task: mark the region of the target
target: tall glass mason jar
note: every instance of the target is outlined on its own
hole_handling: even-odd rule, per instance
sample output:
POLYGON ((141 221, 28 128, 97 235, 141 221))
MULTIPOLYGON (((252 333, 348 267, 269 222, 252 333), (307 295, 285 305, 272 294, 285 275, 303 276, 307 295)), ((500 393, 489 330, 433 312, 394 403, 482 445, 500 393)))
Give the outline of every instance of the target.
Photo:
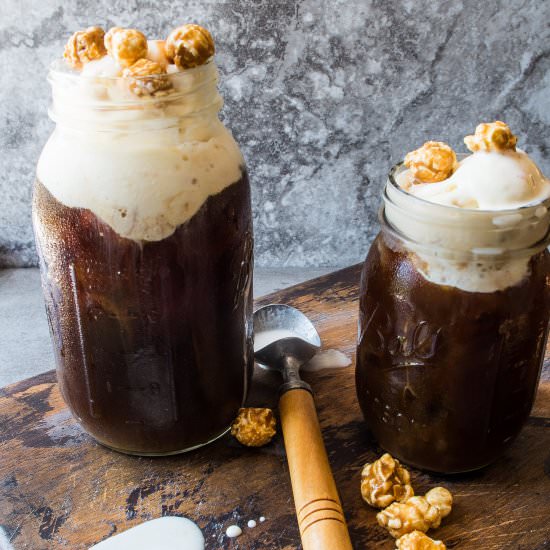
POLYGON ((382 447, 408 464, 431 471, 449 473, 469 471, 485 466, 500 456, 518 434, 532 407, 545 351, 550 315, 550 256, 546 248, 549 243, 550 199, 536 205, 508 211, 467 210, 431 203, 407 193, 397 185, 395 177, 404 167, 398 164, 389 175, 380 212, 381 231, 372 245, 364 264, 360 287, 360 307, 356 378, 357 395, 367 423, 382 447))
POLYGON ((57 124, 39 159, 33 201, 33 221, 48 319, 54 347, 58 379, 62 395, 77 421, 100 443, 128 454, 159 455, 182 452, 208 443, 225 433, 245 398, 253 364, 251 327, 253 243, 249 183, 243 159, 235 140, 217 117, 223 101, 217 91, 217 67, 212 63, 170 75, 170 93, 139 97, 129 92, 126 79, 77 75, 55 63, 49 74, 54 99, 49 115, 57 124))

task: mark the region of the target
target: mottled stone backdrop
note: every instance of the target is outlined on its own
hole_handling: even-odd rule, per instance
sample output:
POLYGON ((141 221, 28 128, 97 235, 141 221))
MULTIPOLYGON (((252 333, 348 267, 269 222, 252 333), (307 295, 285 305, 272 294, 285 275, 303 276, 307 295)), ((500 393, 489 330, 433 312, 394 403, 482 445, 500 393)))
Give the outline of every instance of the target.
POLYGON ((210 28, 216 38, 225 100, 224 117, 242 146, 252 178, 257 262, 261 265, 344 265, 361 259, 377 229, 376 212, 386 171, 410 148, 430 138, 446 140, 457 147, 479 120, 504 118, 520 136, 520 145, 532 154, 546 172, 550 172, 549 129, 550 117, 550 1, 540 0, 506 2, 494 0, 346 0, 245 1, 106 0, 0 0, 0 265, 32 265, 36 263, 30 220, 30 195, 36 160, 52 126, 45 115, 50 95, 45 72, 50 60, 61 54, 64 42, 74 30, 92 24, 140 27, 149 37, 164 37, 176 23, 196 21, 210 28))

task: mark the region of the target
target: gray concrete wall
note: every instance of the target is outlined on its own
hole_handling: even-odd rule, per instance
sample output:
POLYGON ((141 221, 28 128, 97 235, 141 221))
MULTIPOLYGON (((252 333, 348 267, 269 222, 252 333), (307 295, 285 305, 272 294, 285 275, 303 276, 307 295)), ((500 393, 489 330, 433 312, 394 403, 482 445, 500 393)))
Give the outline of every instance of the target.
POLYGON ((30 223, 30 193, 37 156, 52 127, 45 114, 50 96, 45 74, 48 63, 62 52, 63 43, 75 29, 92 24, 136 26, 150 36, 164 36, 178 22, 196 21, 211 29, 216 39, 225 100, 224 117, 242 146, 252 177, 257 261, 259 265, 342 265, 361 260, 376 229, 376 211, 384 178, 389 166, 426 139, 443 139, 459 148, 463 136, 471 132, 480 120, 505 119, 520 136, 520 143, 548 174, 550 166, 548 143, 550 115, 550 3, 546 0, 517 1, 475 0, 347 0, 242 1, 106 0, 1 0, 0 11, 0 266, 34 265, 36 261, 30 223))

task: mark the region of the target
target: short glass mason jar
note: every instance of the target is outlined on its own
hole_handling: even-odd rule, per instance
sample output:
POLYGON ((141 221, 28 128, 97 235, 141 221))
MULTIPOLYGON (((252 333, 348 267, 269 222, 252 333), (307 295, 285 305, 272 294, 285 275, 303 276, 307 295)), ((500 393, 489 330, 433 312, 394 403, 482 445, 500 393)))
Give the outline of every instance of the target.
POLYGON ((527 419, 534 401, 547 341, 550 313, 550 256, 548 252, 550 219, 550 199, 536 205, 505 211, 468 210, 431 203, 407 193, 396 184, 395 177, 404 167, 398 164, 390 173, 380 214, 381 231, 371 247, 362 269, 356 377, 357 395, 367 423, 382 447, 408 464, 434 472, 455 473, 478 469, 496 460, 514 439, 527 419))
POLYGON ((151 77, 128 79, 76 75, 56 62, 49 73, 54 98, 50 116, 57 124, 39 159, 33 201, 33 222, 60 390, 75 419, 100 443, 126 453, 149 455, 173 454, 201 446, 225 434, 244 401, 252 371, 252 290, 253 246, 250 189, 244 161, 235 140, 217 117, 223 101, 217 91, 218 72, 213 61, 203 66, 166 76, 170 90, 154 95, 135 95, 130 88, 147 90, 151 77))

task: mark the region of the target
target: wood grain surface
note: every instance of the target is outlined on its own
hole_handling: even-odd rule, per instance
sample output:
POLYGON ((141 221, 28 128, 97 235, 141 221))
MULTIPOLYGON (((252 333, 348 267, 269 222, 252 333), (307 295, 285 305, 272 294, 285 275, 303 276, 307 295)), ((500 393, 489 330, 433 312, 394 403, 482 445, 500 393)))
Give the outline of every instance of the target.
MULTIPOLYGON (((299 538, 281 434, 268 446, 260 449, 243 448, 230 435, 203 449, 171 458, 139 458, 122 455, 99 446, 79 428, 64 405, 52 372, 0 389, 0 527, 0 549, 4 538, 15 549, 82 549, 151 518, 174 514, 191 518, 203 529, 207 549, 299 549, 299 538), (243 536, 228 540, 224 529, 235 523, 243 527, 243 536), (267 518, 252 529, 245 527, 248 519, 267 518)), ((541 550, 550 548, 550 382, 543 380, 528 424, 503 458, 478 473, 450 477, 435 476, 412 470, 413 485, 419 494, 439 484, 448 487, 456 498, 452 513, 432 535, 445 541, 449 549, 498 550, 506 549, 541 550)), ((375 512, 362 501, 359 488, 361 466, 382 454, 363 422, 354 391, 354 367, 326 370, 304 376, 313 387, 323 436, 348 522, 354 548, 391 550, 395 543, 375 521, 375 512)), ((310 316, 320 332, 325 349, 334 348, 354 357, 359 269, 358 265, 263 298, 259 303, 279 302, 292 304, 310 316)), ((249 405, 271 405, 276 402, 277 374, 257 370, 249 405)))

